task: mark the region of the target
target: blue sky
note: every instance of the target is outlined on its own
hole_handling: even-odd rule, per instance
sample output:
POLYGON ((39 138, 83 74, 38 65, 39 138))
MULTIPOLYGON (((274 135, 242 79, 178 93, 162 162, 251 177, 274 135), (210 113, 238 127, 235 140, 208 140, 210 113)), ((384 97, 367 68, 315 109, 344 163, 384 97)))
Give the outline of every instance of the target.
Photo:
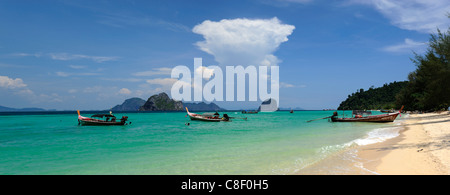
MULTIPOLYGON (((170 69, 178 65, 185 65, 193 69, 194 57, 203 57, 203 66, 220 65, 228 59, 236 62, 249 60, 247 56, 260 55, 256 50, 265 51, 264 55, 271 56, 280 68, 280 106, 311 109, 336 108, 348 95, 361 88, 378 87, 390 82, 407 80, 407 74, 416 68, 409 58, 414 57, 413 52, 424 53, 430 33, 435 32, 437 27, 444 31, 449 27, 450 21, 446 14, 450 11, 450 2, 443 0, 422 1, 418 0, 344 0, 340 1, 310 0, 198 0, 122 1, 116 0, 90 1, 40 1, 2 0, 0 6, 0 105, 19 108, 34 107, 63 110, 84 109, 107 109, 132 97, 147 98, 162 91, 169 92, 173 83, 170 79, 170 69), (217 24, 227 22, 231 25, 243 20, 247 22, 264 21, 260 25, 261 29, 277 28, 278 25, 296 27, 290 32, 279 32, 275 35, 288 40, 278 43, 269 37, 260 38, 258 31, 237 28, 244 37, 261 42, 257 49, 242 45, 248 55, 236 57, 226 52, 219 53, 220 45, 227 45, 231 40, 223 39, 202 49, 199 44, 204 41, 211 31, 194 32, 194 28, 208 21, 217 24), (266 21, 276 21, 277 25, 271 25, 266 21), (208 54, 207 49, 214 50, 208 54)), ((256 108, 260 102, 215 102, 221 106, 231 109, 256 108)))

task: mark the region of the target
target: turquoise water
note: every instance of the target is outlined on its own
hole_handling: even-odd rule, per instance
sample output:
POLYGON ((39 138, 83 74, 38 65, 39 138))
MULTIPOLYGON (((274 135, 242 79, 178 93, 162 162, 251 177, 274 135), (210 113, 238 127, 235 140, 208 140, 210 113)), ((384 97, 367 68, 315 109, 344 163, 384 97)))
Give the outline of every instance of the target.
POLYGON ((0 116, 0 174, 295 174, 305 168, 355 145, 363 145, 396 136, 398 123, 381 124, 367 123, 333 123, 323 120, 306 123, 307 120, 331 116, 333 111, 297 111, 292 113, 282 111, 270 113, 244 114, 236 112, 224 112, 233 117, 248 117, 248 120, 235 119, 231 122, 220 122, 216 123, 196 121, 190 121, 185 112, 165 113, 117 113, 116 116, 127 115, 132 125, 103 127, 87 126, 78 126, 77 114, 8 115, 0 116), (189 121, 189 126, 185 125, 189 121))

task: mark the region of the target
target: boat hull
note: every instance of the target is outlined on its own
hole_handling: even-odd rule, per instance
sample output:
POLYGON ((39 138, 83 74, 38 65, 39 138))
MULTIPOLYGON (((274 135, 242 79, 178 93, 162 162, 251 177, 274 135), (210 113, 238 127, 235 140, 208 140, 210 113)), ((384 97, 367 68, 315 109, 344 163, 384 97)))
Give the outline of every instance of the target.
POLYGON ((203 121, 212 122, 219 122, 224 120, 221 118, 216 118, 218 119, 212 118, 208 118, 193 116, 189 115, 190 119, 193 120, 203 121))
POLYGON ((79 116, 78 119, 79 124, 83 126, 116 126, 125 125, 126 121, 127 120, 121 120, 117 122, 109 121, 105 121, 91 118, 79 116))
POLYGON ((240 113, 245 114, 258 114, 258 111, 243 111, 240 113))
POLYGON ((212 117, 198 114, 192 113, 189 112, 187 106, 186 108, 187 114, 188 114, 191 120, 203 121, 208 122, 216 122, 225 121, 229 121, 229 119, 225 117, 212 117))
POLYGON ((376 122, 380 123, 393 122, 399 114, 400 113, 394 113, 390 114, 387 114, 371 116, 364 117, 358 118, 339 118, 333 117, 330 119, 334 122, 376 122))

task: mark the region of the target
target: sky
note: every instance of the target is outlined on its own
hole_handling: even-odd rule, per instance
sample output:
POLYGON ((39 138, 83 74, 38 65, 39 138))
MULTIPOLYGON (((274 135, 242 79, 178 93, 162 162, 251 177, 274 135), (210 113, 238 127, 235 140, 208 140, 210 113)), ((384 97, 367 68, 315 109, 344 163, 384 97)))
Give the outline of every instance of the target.
MULTIPOLYGON (((445 31, 450 27, 450 1, 446 0, 244 0, 147 0, 140 1, 102 0, 52 0, 1 0, 0 8, 0 105, 17 108, 33 107, 62 110, 89 110, 108 109, 132 97, 146 99, 155 94, 166 91, 170 96, 170 90, 176 79, 171 78, 171 69, 181 64, 193 70, 194 58, 202 58, 203 66, 216 65, 220 67, 240 65, 279 65, 279 87, 280 107, 289 108, 318 109, 335 108, 351 94, 362 88, 379 87, 386 83, 407 80, 408 73, 416 69, 411 60, 415 54, 425 53, 430 35, 438 29, 445 31)), ((217 101, 219 106, 229 109, 246 109, 257 108, 261 102, 229 102, 217 101)))

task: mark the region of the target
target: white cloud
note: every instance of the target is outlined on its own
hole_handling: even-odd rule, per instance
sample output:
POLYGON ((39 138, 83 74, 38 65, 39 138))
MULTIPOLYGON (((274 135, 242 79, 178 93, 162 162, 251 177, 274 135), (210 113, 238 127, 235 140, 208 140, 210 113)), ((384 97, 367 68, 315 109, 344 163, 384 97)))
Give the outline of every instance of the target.
POLYGON ((207 20, 197 25, 193 28, 193 32, 202 35, 205 40, 195 44, 202 50, 214 56, 216 61, 221 65, 232 66, 241 65, 245 66, 250 65, 276 65, 281 61, 272 53, 277 50, 281 43, 288 41, 288 36, 292 34, 295 26, 286 24, 282 24, 278 18, 275 17, 271 19, 251 19, 241 18, 228 20, 224 19, 218 22, 207 20))
POLYGON ((152 84, 166 86, 170 86, 170 87, 177 81, 179 80, 172 78, 155 78, 157 79, 152 79, 145 81, 149 84, 152 84))
POLYGON ((27 88, 23 88, 25 89, 21 89, 13 93, 16 94, 26 96, 34 96, 34 92, 27 88))
POLYGON ((313 0, 277 0, 283 2, 298 3, 302 3, 303 4, 311 2, 313 0))
POLYGON ((172 68, 169 68, 164 67, 160 68, 154 68, 154 69, 150 71, 146 71, 134 73, 131 75, 138 76, 146 76, 163 75, 170 75, 172 70, 172 68))
MULTIPOLYGON (((115 61, 119 59, 119 57, 113 56, 94 56, 79 54, 59 53, 33 53, 35 54, 27 53, 12 53, 14 54, 9 54, 10 56, 19 57, 30 57, 30 56, 38 58, 45 56, 45 57, 49 57, 54 60, 63 60, 61 61, 76 60, 85 59, 94 61, 95 62, 100 63, 110 61, 115 61)), ((74 66, 74 67, 70 66, 75 69, 78 67, 74 66)))
POLYGON ((402 29, 411 30, 427 33, 433 33, 438 28, 446 31, 450 24, 450 21, 447 16, 448 12, 450 12, 450 1, 446 0, 349 0, 350 3, 364 4, 372 6, 383 15, 390 20, 391 24, 402 29))
POLYGON ((68 93, 77 93, 79 91, 76 89, 72 89, 68 90, 68 93))
POLYGON ((131 14, 119 13, 115 12, 113 13, 105 13, 105 15, 100 16, 100 18, 97 22, 105 25, 117 28, 125 28, 129 26, 151 26, 161 27, 171 31, 178 32, 189 32, 190 28, 182 24, 156 18, 147 15, 131 14))
POLYGON ((58 76, 62 77, 77 76, 92 76, 101 75, 98 73, 87 72, 85 73, 72 73, 57 71, 59 72, 54 73, 58 76))
POLYGON ((402 53, 414 51, 417 52, 424 50, 427 45, 425 42, 417 42, 413 40, 406 38, 403 43, 398 44, 390 46, 383 48, 383 51, 398 53, 402 53))
POLYGON ((131 94, 131 91, 130 90, 126 88, 123 88, 119 90, 119 94, 122 94, 127 95, 131 94))
POLYGON ((10 64, 0 63, 0 68, 27 68, 27 66, 14 64, 10 64))
POLYGON ((313 0, 258 0, 259 3, 261 3, 277 7, 284 7, 291 6, 291 4, 307 4, 313 2, 313 0))
POLYGON ((58 94, 54 93, 53 93, 49 95, 45 94, 41 94, 38 96, 36 95, 34 96, 34 100, 36 103, 41 102, 63 102, 61 98, 58 94))
POLYGON ((209 80, 214 74, 214 69, 210 69, 204 66, 201 66, 199 67, 195 70, 195 74, 202 75, 203 79, 209 80))
POLYGON ((303 84, 301 85, 295 85, 283 82, 279 82, 279 88, 306 88, 307 86, 303 84))
POLYGON ((288 83, 282 82, 279 83, 280 86, 278 87, 283 88, 292 88, 296 86, 293 85, 288 83))
POLYGON ((136 90, 135 95, 138 97, 143 97, 141 98, 145 99, 151 96, 152 95, 159 93, 164 92, 162 88, 152 88, 150 89, 144 89, 136 90))
POLYGON ((0 76, 0 88, 2 88, 9 89, 5 92, 9 93, 9 92, 15 96, 13 97, 19 97, 27 99, 28 101, 32 103, 53 102, 62 102, 61 98, 58 94, 54 93, 50 94, 51 95, 41 94, 35 94, 32 90, 28 88, 27 84, 25 84, 21 78, 12 79, 7 76, 0 76))
POLYGON ((30 56, 35 57, 40 57, 44 54, 40 53, 33 53, 35 54, 27 53, 12 53, 14 54, 10 54, 10 56, 19 57, 26 57, 30 56))
POLYGON ((82 69, 86 68, 86 66, 76 65, 69 65, 70 68, 75 69, 82 69))
POLYGON ((0 76, 0 87, 10 89, 23 88, 27 86, 23 81, 21 78, 12 79, 7 76, 0 76))
POLYGON ((146 83, 138 85, 139 89, 135 90, 133 94, 138 97, 148 98, 149 95, 154 95, 155 93, 166 92, 170 94, 171 89, 173 84, 178 81, 177 79, 169 78, 158 78, 154 79, 150 79, 146 80, 146 83))
POLYGON ((56 75, 62 77, 66 77, 70 76, 70 74, 65 72, 56 72, 56 75))
POLYGON ((146 89, 146 91, 160 92, 164 91, 166 92, 170 92, 172 87, 174 83, 178 81, 178 79, 170 78, 157 78, 155 79, 150 79, 146 81, 147 85, 145 84, 144 84, 139 87, 143 90, 146 89), (156 86, 150 86, 153 85, 160 86, 156 88, 154 87, 156 86), (151 85, 148 85, 149 84, 151 85))
POLYGON ((115 81, 130 82, 141 82, 145 79, 133 78, 100 78, 100 79, 108 81, 115 81))
POLYGON ((98 63, 100 63, 108 61, 114 61, 118 59, 118 57, 113 57, 115 56, 110 57, 104 56, 93 56, 78 54, 59 53, 49 53, 50 58, 56 60, 61 60, 65 61, 70 60, 76 60, 85 59, 92 60, 98 63))

